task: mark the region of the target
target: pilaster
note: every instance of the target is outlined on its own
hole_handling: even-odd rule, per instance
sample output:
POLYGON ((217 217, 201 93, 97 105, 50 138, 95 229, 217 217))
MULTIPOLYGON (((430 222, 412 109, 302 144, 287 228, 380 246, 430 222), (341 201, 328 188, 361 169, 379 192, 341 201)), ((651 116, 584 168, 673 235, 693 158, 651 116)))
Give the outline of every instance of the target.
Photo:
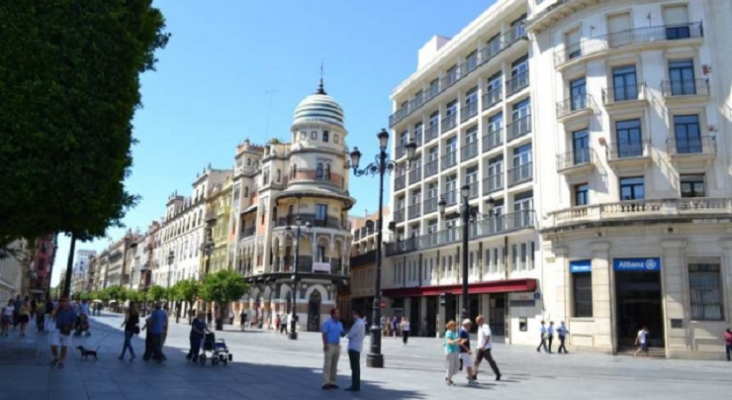
POLYGON ((687 288, 684 257, 685 248, 687 244, 685 240, 664 240, 661 242, 662 254, 661 277, 663 301, 662 306, 664 317, 665 342, 667 355, 675 351, 687 351, 691 345, 691 339, 688 335, 689 330, 685 329, 690 322, 684 306, 688 304, 687 297, 687 288), (670 319, 680 319, 684 321, 683 328, 671 328, 670 319))
POLYGON ((596 330, 594 341, 594 347, 599 350, 608 351, 613 351, 617 348, 615 343, 614 314, 614 282, 609 253, 610 243, 605 241, 591 243, 592 258, 593 312, 594 323, 596 330))

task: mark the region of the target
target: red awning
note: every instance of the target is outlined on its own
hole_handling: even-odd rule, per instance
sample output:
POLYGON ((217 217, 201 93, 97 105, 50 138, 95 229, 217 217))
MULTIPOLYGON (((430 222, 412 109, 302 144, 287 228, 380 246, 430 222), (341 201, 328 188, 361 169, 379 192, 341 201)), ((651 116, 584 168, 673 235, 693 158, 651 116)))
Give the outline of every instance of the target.
MULTIPOLYGON (((534 292, 537 287, 537 280, 529 278, 527 279, 519 279, 509 280, 491 281, 472 283, 469 286, 469 294, 495 293, 526 292, 534 292)), ((392 298, 422 296, 436 296, 445 293, 451 293, 457 295, 462 293, 462 285, 444 285, 442 286, 433 286, 387 289, 383 290, 383 295, 392 298)))

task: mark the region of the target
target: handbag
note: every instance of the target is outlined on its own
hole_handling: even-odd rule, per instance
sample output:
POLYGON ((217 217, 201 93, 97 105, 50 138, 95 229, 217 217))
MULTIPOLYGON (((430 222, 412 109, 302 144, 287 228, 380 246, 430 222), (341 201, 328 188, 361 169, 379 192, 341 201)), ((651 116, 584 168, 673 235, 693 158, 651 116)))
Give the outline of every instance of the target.
POLYGON ((132 330, 133 334, 138 335, 140 334, 140 329, 139 325, 135 325, 132 330))

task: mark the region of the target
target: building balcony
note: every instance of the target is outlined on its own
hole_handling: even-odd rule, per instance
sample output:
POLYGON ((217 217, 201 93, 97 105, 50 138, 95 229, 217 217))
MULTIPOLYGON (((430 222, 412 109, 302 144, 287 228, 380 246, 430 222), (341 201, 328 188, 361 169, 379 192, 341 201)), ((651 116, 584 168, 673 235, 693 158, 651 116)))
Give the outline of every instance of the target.
POLYGON ((396 147, 395 152, 395 156, 397 160, 406 154, 406 148, 404 144, 398 144, 396 147))
POLYGON ((643 82, 642 84, 611 87, 606 88, 602 90, 602 101, 605 108, 610 113, 616 110, 636 109, 641 107, 645 107, 648 103, 646 90, 646 86, 643 82))
POLYGON ((439 161, 437 160, 433 160, 426 163, 425 162, 424 169, 424 178, 426 178, 437 174, 439 170, 439 161))
MULTIPOLYGON (((503 235, 527 229, 534 229, 536 225, 534 210, 523 211, 495 216, 471 223, 468 230, 468 240, 474 240, 496 235, 503 235)), ((454 226, 420 236, 412 237, 408 239, 386 244, 386 257, 435 248, 447 245, 456 244, 462 242, 462 226, 454 226)))
POLYGON ((489 195, 498 191, 502 190, 504 187, 504 180, 503 173, 495 173, 497 174, 490 175, 483 180, 483 195, 489 195))
POLYGON ((417 165, 410 169, 410 170, 408 174, 409 184, 413 184, 417 183, 421 181, 422 172, 422 168, 418 165, 417 165))
POLYGON ((410 140, 415 143, 418 147, 422 145, 422 140, 423 132, 421 128, 420 130, 416 130, 412 132, 410 136, 410 140))
MULTIPOLYGON (((252 227, 247 227, 241 230, 240 239, 242 239, 255 236, 256 231, 256 227, 254 226, 250 226, 252 227)), ((290 222, 288 225, 292 225, 290 222)))
POLYGON ((461 123, 463 123, 474 117, 478 114, 478 105, 477 100, 461 108, 460 114, 461 118, 460 117, 461 123))
POLYGON ((675 43, 701 42, 703 35, 703 26, 701 22, 693 23, 647 27, 640 27, 586 39, 559 49, 555 52, 555 67, 561 71, 589 58, 601 56, 613 50, 620 49, 626 52, 630 52, 640 47, 649 46, 657 47, 671 45, 675 43))
POLYGON ((532 129, 531 119, 531 115, 528 115, 521 118, 515 120, 506 126, 507 130, 507 139, 509 142, 531 133, 532 129))
POLYGON ((568 122, 575 119, 590 116, 594 112, 595 106, 592 96, 588 94, 580 95, 558 102, 556 106, 557 116, 559 122, 562 123, 568 122))
POLYGON ((477 140, 475 141, 470 143, 466 145, 461 148, 461 161, 465 161, 474 158, 478 155, 478 144, 477 140))
POLYGON ((453 167, 458 164, 457 163, 457 152, 458 151, 455 150, 448 152, 442 156, 441 160, 442 170, 447 169, 453 167))
POLYGON ((699 136, 695 137, 689 137, 669 138, 667 142, 668 144, 668 153, 672 163, 679 167, 687 167, 691 168, 704 166, 711 162, 716 157, 717 149, 716 138, 712 136, 699 136))
POLYGON ((394 178, 394 190, 397 191, 404 189, 406 186, 406 180, 407 176, 405 175, 399 175, 394 178))
POLYGON ((664 80, 662 83, 662 92, 666 102, 705 102, 709 100, 710 90, 709 80, 706 78, 701 79, 677 80, 664 80))
POLYGON ((341 221, 336 218, 320 218, 315 214, 297 214, 299 215, 294 215, 277 218, 276 223, 276 227, 281 227, 294 226, 296 223, 296 217, 299 216, 303 227, 305 224, 310 223, 313 228, 324 228, 342 230, 348 230, 348 221, 341 221))
POLYGON ((561 174, 567 177, 587 176, 590 172, 596 168, 596 159, 593 151, 589 148, 581 148, 562 154, 557 154, 557 171, 561 174))
POLYGON ((651 144, 649 140, 643 140, 638 142, 618 143, 613 144, 606 147, 608 165, 618 173, 623 173, 641 170, 648 167, 651 162, 651 144))
POLYGON ((458 191, 456 190, 448 190, 450 191, 443 192, 440 196, 441 199, 444 199, 447 207, 455 205, 458 203, 458 191))
POLYGON ((456 114, 452 114, 450 115, 446 115, 442 118, 441 125, 441 130, 442 134, 444 134, 458 126, 457 125, 457 116, 456 114))
POLYGON ((432 198, 426 199, 423 203, 423 208, 424 214, 426 214, 437 211, 438 210, 438 206, 439 200, 436 196, 432 198))
POLYGON ((479 182, 476 180, 469 184, 468 199, 470 200, 474 199, 478 197, 480 193, 479 186, 479 182))
POLYGON ((350 266, 352 269, 358 267, 365 265, 372 264, 376 263, 376 250, 372 250, 362 254, 358 255, 350 258, 350 266))
POLYGON ((533 162, 527 162, 515 167, 508 170, 508 186, 510 187, 518 185, 526 182, 530 182, 533 177, 533 162))
MULTIPOLYGON (((338 275, 342 274, 342 263, 340 259, 332 259, 330 262, 326 261, 315 261, 312 256, 299 255, 297 262, 297 271, 303 273, 317 273, 338 275)), ((294 256, 287 256, 282 258, 282 260, 275 260, 272 266, 272 271, 275 272, 289 273, 294 272, 294 256)))
POLYGON ((425 140, 424 142, 425 144, 435 139, 439 136, 439 126, 437 125, 431 125, 426 129, 425 134, 425 140))
POLYGON ((405 210, 403 209, 399 209, 394 212, 394 222, 397 223, 403 222, 405 219, 405 210))
POLYGON ((482 110, 486 110, 501 102, 502 98, 502 87, 498 87, 490 90, 485 93, 482 97, 482 110))
POLYGON ((507 92, 507 97, 519 92, 520 91, 529 86, 529 72, 530 71, 526 70, 519 73, 511 78, 506 82, 507 92))
POLYGON ((547 213, 547 231, 569 229, 573 227, 585 229, 591 226, 622 226, 644 222, 649 223, 668 224, 675 220, 679 222, 690 222, 706 218, 710 219, 729 218, 732 213, 732 198, 674 198, 667 199, 632 200, 570 208, 547 213))
POLYGON ((408 208, 408 217, 410 220, 419 217, 421 214, 421 202, 418 202, 420 203, 409 205, 408 208))

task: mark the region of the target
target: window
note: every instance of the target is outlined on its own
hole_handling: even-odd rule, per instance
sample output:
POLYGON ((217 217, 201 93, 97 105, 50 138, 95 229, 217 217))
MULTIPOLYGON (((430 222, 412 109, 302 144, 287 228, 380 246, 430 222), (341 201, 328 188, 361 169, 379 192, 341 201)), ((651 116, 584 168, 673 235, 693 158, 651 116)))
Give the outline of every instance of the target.
POLYGON ((612 71, 613 87, 612 100, 616 102, 623 101, 634 100, 638 100, 638 88, 636 74, 636 69, 635 65, 631 65, 627 66, 614 67, 612 71))
POLYGON ((721 287, 720 264, 689 264, 689 277, 691 312, 691 316, 692 320, 723 320, 723 297, 721 287))
POLYGON ((244 193, 244 197, 247 198, 249 197, 249 187, 247 186, 246 185, 244 193))
POLYGON ((576 273, 572 273, 573 297, 573 302, 574 306, 573 313, 573 317, 578 318, 590 318, 593 316, 592 283, 592 276, 591 272, 578 272, 576 273))
POLYGON ((570 91, 571 107, 571 111, 581 110, 587 108, 586 95, 586 80, 584 77, 577 79, 570 82, 570 91))
POLYGON ((584 206, 589 204, 589 197, 588 199, 589 191, 589 185, 586 183, 582 184, 574 185, 574 206, 584 206))
POLYGON ((476 68, 478 63, 477 50, 476 50, 472 52, 466 57, 466 62, 468 70, 468 71, 472 71, 476 68))
POLYGON ((689 174, 685 175, 680 175, 680 192, 682 198, 705 197, 705 190, 704 175, 696 174, 689 174))
POLYGON ((643 177, 629 177, 625 178, 620 178, 620 196, 622 201, 629 200, 644 200, 644 181, 643 177))
POLYGON ((318 132, 316 131, 311 131, 311 139, 313 140, 317 140, 318 134, 318 132))
POLYGON ((690 29, 688 21, 688 10, 686 5, 674 5, 674 6, 663 7, 663 15, 664 23, 666 26, 666 40, 674 40, 688 38, 690 37, 690 29))
POLYGON ((317 164, 316 171, 316 178, 319 179, 323 179, 324 177, 324 167, 322 162, 318 162, 317 164))
POLYGON ((337 134, 332 135, 334 136, 333 141, 336 144, 340 143, 339 142, 339 135, 337 134))
POLYGON ((608 16, 607 21, 609 34, 608 39, 610 46, 614 48, 633 43, 633 35, 628 34, 632 28, 631 18, 629 13, 622 13, 608 16))
POLYGON ((317 262, 325 262, 325 258, 326 250, 325 246, 321 245, 318 245, 317 248, 317 262))
POLYGON ((325 130, 324 132, 323 130, 322 136, 323 142, 329 142, 329 131, 325 130))
POLYGON ((301 131, 300 134, 300 140, 302 141, 307 139, 307 133, 305 131, 301 131))
POLYGON ((330 180, 331 178, 331 168, 330 163, 326 163, 325 170, 325 179, 330 180))
POLYGON ((279 182, 281 181, 281 170, 279 169, 277 169, 276 174, 276 182, 280 183, 279 182))
POLYGON ((40 270, 38 271, 44 270, 45 264, 45 260, 42 258, 40 258, 38 259, 37 270, 40 270))
POLYGON ((617 148, 617 153, 619 158, 626 158, 643 156, 643 147, 640 120, 634 118, 633 120, 617 121, 615 125, 617 148))
POLYGON ((327 221, 328 212, 328 208, 327 205, 323 204, 316 204, 316 214, 315 216, 316 222, 323 224, 321 226, 325 225, 327 221))
POLYGON ((565 45, 567 49, 567 59, 572 59, 581 56, 582 52, 581 51, 580 41, 581 33, 579 27, 573 30, 565 33, 565 45))
POLYGON ((675 60, 669 61, 669 73, 671 96, 691 95, 695 95, 696 93, 695 75, 694 70, 693 60, 689 59, 684 60, 675 60))
POLYGON ((674 127, 675 149, 677 154, 687 154, 702 153, 702 143, 698 115, 678 115, 674 117, 674 127))
POLYGON ((581 130, 572 132, 572 145, 573 155, 572 153, 573 161, 573 165, 581 165, 590 162, 589 135, 587 128, 581 130))

